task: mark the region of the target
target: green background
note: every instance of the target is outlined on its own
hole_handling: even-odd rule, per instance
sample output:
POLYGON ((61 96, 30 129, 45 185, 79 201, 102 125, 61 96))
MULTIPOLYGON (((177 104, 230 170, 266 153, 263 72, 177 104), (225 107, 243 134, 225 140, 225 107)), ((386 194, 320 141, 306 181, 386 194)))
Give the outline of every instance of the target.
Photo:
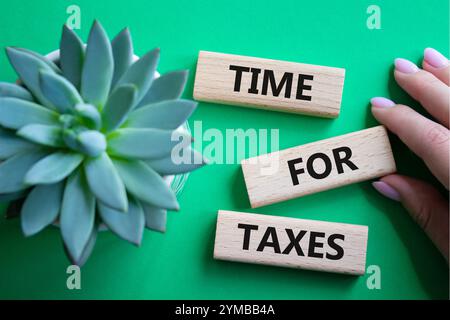
MULTIPOLYGON (((415 225, 401 205, 379 195, 368 182, 356 184, 253 210, 250 209, 240 166, 215 164, 192 173, 180 198, 181 211, 169 213, 167 234, 145 231, 143 245, 138 249, 107 232, 100 235, 91 258, 82 269, 82 289, 71 291, 66 288, 66 267, 70 264, 64 255, 58 228, 50 228, 31 238, 23 238, 18 220, 0 220, 0 298, 69 298, 228 299, 347 299, 448 298, 448 265, 422 231, 415 225), (358 277, 229 262, 215 261, 212 256, 217 209, 244 211, 284 216, 369 225, 367 264, 381 267, 381 290, 369 290, 366 285, 367 275, 358 277)), ((0 6, 0 44, 24 47, 45 53, 57 48, 62 25, 68 17, 66 7, 75 3, 81 7, 81 30, 77 31, 85 40, 93 19, 99 19, 111 37, 128 25, 131 29, 136 53, 140 55, 157 46, 161 48, 160 73, 183 68, 192 70, 184 96, 192 99, 193 83, 198 50, 207 50, 346 68, 346 77, 340 118, 333 120, 205 103, 201 103, 189 122, 202 120, 204 130, 215 127, 223 132, 228 128, 280 129, 280 148, 285 148, 377 125, 369 111, 369 99, 374 96, 386 96, 424 111, 396 85, 392 75, 393 58, 402 57, 420 63, 424 47, 431 46, 449 55, 449 5, 447 0, 384 1, 380 0, 360 1, 196 1, 192 0, 62 1, 1 1, 0 6), (370 30, 366 27, 367 7, 372 4, 381 6, 381 30, 370 30)), ((395 138, 391 138, 399 172, 420 177, 438 184, 420 160, 395 138)), ((1 81, 14 81, 15 75, 2 51, 0 58, 1 81)))

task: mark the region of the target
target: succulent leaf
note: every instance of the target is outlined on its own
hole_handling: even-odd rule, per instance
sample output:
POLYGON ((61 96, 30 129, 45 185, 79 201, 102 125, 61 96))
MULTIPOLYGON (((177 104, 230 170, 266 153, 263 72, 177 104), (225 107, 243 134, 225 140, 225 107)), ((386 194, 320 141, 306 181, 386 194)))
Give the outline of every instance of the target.
MULTIPOLYGON (((75 124, 76 118, 74 115, 68 114, 63 114, 58 117, 58 121, 61 125, 63 129, 68 129, 72 127, 75 124)), ((75 109, 76 111, 76 106, 75 109)))
POLYGON ((75 32, 65 25, 63 27, 62 35, 60 43, 60 63, 63 75, 67 79, 78 89, 80 88, 81 80, 81 76, 84 58, 84 47, 82 42, 75 32))
POLYGON ((8 97, 17 98, 23 100, 32 101, 34 100, 32 95, 24 88, 16 84, 8 83, 4 82, 0 82, 0 98, 3 97, 8 97))
MULTIPOLYGON (((160 158, 169 155, 174 146, 180 142, 172 140, 172 131, 156 129, 145 129, 125 128, 123 129, 118 129, 108 136, 108 153, 115 156, 126 158, 137 158, 141 159, 160 158)), ((184 139, 192 139, 188 134, 183 133, 179 135, 184 139)))
POLYGON ((72 264, 82 267, 84 265, 91 254, 95 245, 97 237, 98 232, 98 228, 95 224, 90 235, 87 243, 80 256, 76 259, 72 256, 68 249, 66 245, 64 243, 64 249, 68 257, 72 264))
POLYGON ((55 72, 51 66, 44 60, 39 58, 34 55, 19 49, 15 48, 7 47, 7 55, 11 64, 12 65, 22 81, 31 92, 38 100, 41 103, 46 107, 53 108, 52 104, 47 100, 41 91, 40 87, 39 78, 39 71, 44 70, 51 72, 55 72))
POLYGON ((88 242, 85 247, 82 254, 78 260, 79 261, 74 261, 75 264, 79 266, 83 266, 91 254, 95 245, 97 237, 98 231, 98 229, 95 225, 94 227, 89 238, 88 242))
POLYGON ((123 75, 117 83, 116 88, 124 84, 133 84, 137 87, 138 91, 137 102, 139 102, 151 86, 159 59, 160 51, 158 47, 145 55, 131 65, 123 75))
POLYGON ((62 129, 58 126, 52 126, 36 124, 30 124, 23 127, 18 131, 17 130, 17 135, 32 142, 43 145, 47 146, 56 147, 63 147, 65 146, 64 142, 62 138, 62 129))
POLYGON ((45 64, 52 70, 56 73, 61 74, 61 71, 59 67, 52 61, 46 57, 34 51, 23 48, 14 48, 17 50, 27 54, 31 55, 37 59, 41 61, 45 64))
POLYGON ((85 125, 87 127, 92 129, 99 130, 100 129, 102 120, 101 121, 101 116, 97 108, 90 104, 86 104, 82 103, 83 104, 77 104, 75 107, 75 112, 76 114, 79 118, 81 123, 85 125))
POLYGON ((24 198, 28 193, 27 190, 23 190, 19 191, 10 193, 0 193, 0 202, 9 202, 24 198))
POLYGON ((113 39, 111 43, 114 61, 114 72, 111 85, 112 89, 120 78, 132 63, 133 59, 133 46, 131 36, 128 28, 125 28, 113 39))
POLYGON ((60 224, 62 237, 65 245, 71 257, 76 261, 80 261, 84 251, 90 239, 94 228, 95 214, 95 198, 89 190, 83 171, 79 169, 72 174, 67 181, 64 192, 60 216, 60 224))
POLYGON ((72 150, 82 152, 82 149, 78 140, 78 136, 77 135, 74 131, 69 129, 65 129, 64 131, 63 129, 63 139, 66 145, 72 150))
POLYGON ((170 72, 159 77, 154 80, 150 88, 145 95, 141 100, 137 108, 153 103, 155 103, 167 100, 175 100, 180 98, 185 86, 188 77, 188 73, 187 69, 182 71, 178 71, 170 72))
POLYGON ((146 228, 157 231, 161 232, 165 232, 166 230, 167 214, 167 210, 163 208, 152 206, 143 202, 141 204, 144 212, 145 218, 145 224, 146 228))
POLYGON ((38 124, 53 125, 58 124, 58 114, 55 112, 32 102, 27 101, 14 98, 0 98, 0 125, 6 128, 15 129, 19 129, 29 124, 38 124))
POLYGON ((145 219, 143 210, 139 202, 131 197, 129 199, 129 207, 127 212, 125 213, 113 209, 101 203, 98 204, 99 212, 100 215, 105 224, 116 234, 120 237, 138 246, 141 244, 142 237, 145 224, 145 219))
POLYGON ((132 112, 127 121, 126 126, 132 128, 154 128, 170 130, 175 130, 185 122, 190 116, 197 106, 196 102, 185 100, 171 100, 169 101, 165 101, 144 106, 132 112))
POLYGON ((51 73, 47 71, 41 71, 39 72, 41 90, 47 100, 51 102, 53 105, 59 112, 64 113, 70 112, 76 104, 83 102, 81 97, 77 90, 72 83, 67 80, 63 77, 54 73, 51 73))
POLYGON ((19 191, 24 190, 29 187, 24 182, 24 178, 29 169, 38 161, 46 155, 43 151, 35 151, 33 152, 27 152, 18 154, 1 163, 0 164, 0 194, 7 193, 13 193, 19 191))
POLYGON ((96 157, 103 153, 106 149, 107 142, 105 136, 101 133, 97 131, 93 130, 87 130, 80 133, 77 138, 79 145, 80 150, 85 154, 91 157, 96 157))
POLYGON ((108 206, 122 212, 127 212, 128 204, 125 187, 116 169, 108 155, 106 153, 102 153, 101 155, 95 158, 90 158, 86 160, 84 166, 85 172, 89 186, 93 194, 101 201, 108 206))
POLYGON ((55 221, 60 211, 64 186, 64 182, 59 182, 59 183, 47 185, 39 185, 34 188, 27 197, 21 209, 21 226, 25 236, 30 236, 36 234, 47 226, 55 221))
POLYGON ((29 142, 19 137, 15 134, 4 129, 0 128, 0 159, 6 159, 16 154, 34 149, 38 146, 37 145, 29 142))
POLYGON ((70 175, 80 164, 83 159, 83 155, 77 153, 60 151, 50 154, 33 165, 26 174, 24 180, 27 185, 43 184, 52 184, 61 181, 70 175))
POLYGON ((101 25, 96 20, 90 30, 82 73, 81 86, 81 94, 85 101, 94 105, 101 110, 107 99, 113 74, 114 65, 111 46, 105 31, 101 25))
POLYGON ((137 94, 137 88, 135 85, 127 84, 119 87, 111 94, 107 102, 103 111, 103 127, 106 132, 112 131, 119 127, 125 120, 128 114, 134 106, 136 100, 137 94))
POLYGON ((182 149, 183 154, 179 155, 180 159, 190 159, 184 162, 178 163, 174 163, 171 155, 167 156, 163 158, 145 160, 145 163, 158 173, 162 175, 169 175, 186 173, 194 170, 201 167, 207 163, 203 158, 202 154, 198 152, 190 147, 186 147, 182 149), (189 153, 186 155, 183 153, 185 152, 189 153))
POLYGON ((168 185, 160 175, 150 168, 143 162, 138 160, 133 161, 114 159, 113 161, 116 168, 125 185, 126 189, 137 198, 145 202, 155 206, 162 207, 173 210, 178 210, 179 206, 175 195, 168 185))

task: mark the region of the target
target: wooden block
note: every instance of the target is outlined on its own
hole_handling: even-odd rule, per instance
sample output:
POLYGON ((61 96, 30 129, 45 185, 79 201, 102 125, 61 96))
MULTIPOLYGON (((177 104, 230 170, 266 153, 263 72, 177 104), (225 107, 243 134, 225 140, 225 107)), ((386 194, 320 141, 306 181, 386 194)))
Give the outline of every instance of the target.
POLYGON ((195 100, 244 106, 325 117, 338 117, 340 109, 345 73, 345 69, 258 58, 204 51, 200 51, 198 61, 194 89, 194 96, 195 100))
POLYGON ((250 203, 253 208, 262 206, 345 185, 379 177, 395 172, 396 167, 386 130, 382 125, 372 128, 324 140, 319 141, 256 157, 243 160, 241 163, 250 203))
POLYGON ((365 274, 366 253, 368 230, 366 226, 291 218, 220 210, 218 214, 214 253, 215 259, 306 269, 360 275, 365 274))

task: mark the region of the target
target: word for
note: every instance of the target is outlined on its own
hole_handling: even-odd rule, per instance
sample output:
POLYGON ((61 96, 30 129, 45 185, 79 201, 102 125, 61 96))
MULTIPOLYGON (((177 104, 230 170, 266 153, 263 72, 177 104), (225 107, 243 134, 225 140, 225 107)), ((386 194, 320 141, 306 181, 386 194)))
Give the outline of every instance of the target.
MULTIPOLYGON (((326 154, 318 152, 319 153, 315 153, 308 157, 306 164, 307 171, 310 176, 315 179, 323 179, 328 177, 332 171, 333 166, 330 157, 326 154), (323 162, 325 167, 322 173, 316 171, 314 164, 317 159, 323 162)), ((344 164, 352 170, 357 170, 358 168, 354 163, 349 160, 352 154, 351 148, 345 147, 340 147, 331 150, 333 155, 336 168, 338 174, 344 174, 344 164), (340 156, 342 152, 344 155, 340 156)), ((298 185, 299 183, 298 175, 305 173, 305 168, 297 168, 296 165, 303 162, 303 158, 299 157, 292 160, 287 161, 293 184, 294 185, 298 185)))
POLYGON ((303 145, 276 152, 247 159, 241 162, 242 169, 251 206, 254 208, 330 189, 387 175, 396 172, 396 166, 386 130, 382 125, 372 128, 303 145), (278 168, 278 170, 268 170, 268 168, 278 168))

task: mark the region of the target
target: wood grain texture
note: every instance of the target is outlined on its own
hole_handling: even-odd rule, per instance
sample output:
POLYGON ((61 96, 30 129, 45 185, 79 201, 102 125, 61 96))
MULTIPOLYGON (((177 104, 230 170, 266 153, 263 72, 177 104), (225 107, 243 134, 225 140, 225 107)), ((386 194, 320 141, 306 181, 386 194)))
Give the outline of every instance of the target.
POLYGON ((194 88, 194 96, 195 100, 251 107, 317 116, 333 118, 339 115, 345 75, 345 69, 290 62, 219 53, 204 51, 200 51, 197 66, 194 88), (285 97, 285 89, 278 96, 274 96, 269 84, 266 95, 261 94, 263 90, 264 70, 272 70, 276 84, 280 83, 285 73, 293 73, 291 93, 290 97, 285 97), (235 92, 236 71, 230 70, 231 65, 262 69, 258 76, 257 89, 258 93, 249 93, 252 80, 252 71, 243 72, 239 92, 235 92), (313 80, 304 80, 303 84, 311 86, 310 90, 304 90, 303 94, 311 97, 311 101, 297 99, 297 93, 299 74, 313 76, 313 80))
POLYGON ((249 198, 252 208, 258 207, 314 193, 390 174, 397 170, 386 130, 382 125, 372 128, 283 150, 260 156, 243 160, 241 164, 249 198), (303 170, 303 173, 294 174, 298 181, 295 181, 288 164, 293 161, 298 162, 294 164, 295 170, 303 170), (311 175, 311 171, 321 174, 326 177, 316 178, 311 175), (338 159, 348 157, 351 163, 339 161, 338 159), (320 157, 316 159, 318 153, 323 153, 320 157), (326 158, 330 160, 326 166, 326 158), (326 175, 327 167, 330 172, 326 175), (338 167, 338 162, 342 164, 338 167), (312 164, 312 169, 308 166, 312 164))
POLYGON ((368 227, 366 226, 291 218, 220 210, 218 214, 214 252, 214 259, 288 267, 348 274, 361 275, 365 273, 366 255, 368 232, 368 227), (271 236, 266 240, 274 242, 274 246, 260 246, 268 229, 273 228, 270 232, 271 236), (290 245, 294 239, 300 249, 290 245), (254 228, 246 235, 246 228, 254 228), (300 233, 304 234, 297 240, 295 239, 300 233))

